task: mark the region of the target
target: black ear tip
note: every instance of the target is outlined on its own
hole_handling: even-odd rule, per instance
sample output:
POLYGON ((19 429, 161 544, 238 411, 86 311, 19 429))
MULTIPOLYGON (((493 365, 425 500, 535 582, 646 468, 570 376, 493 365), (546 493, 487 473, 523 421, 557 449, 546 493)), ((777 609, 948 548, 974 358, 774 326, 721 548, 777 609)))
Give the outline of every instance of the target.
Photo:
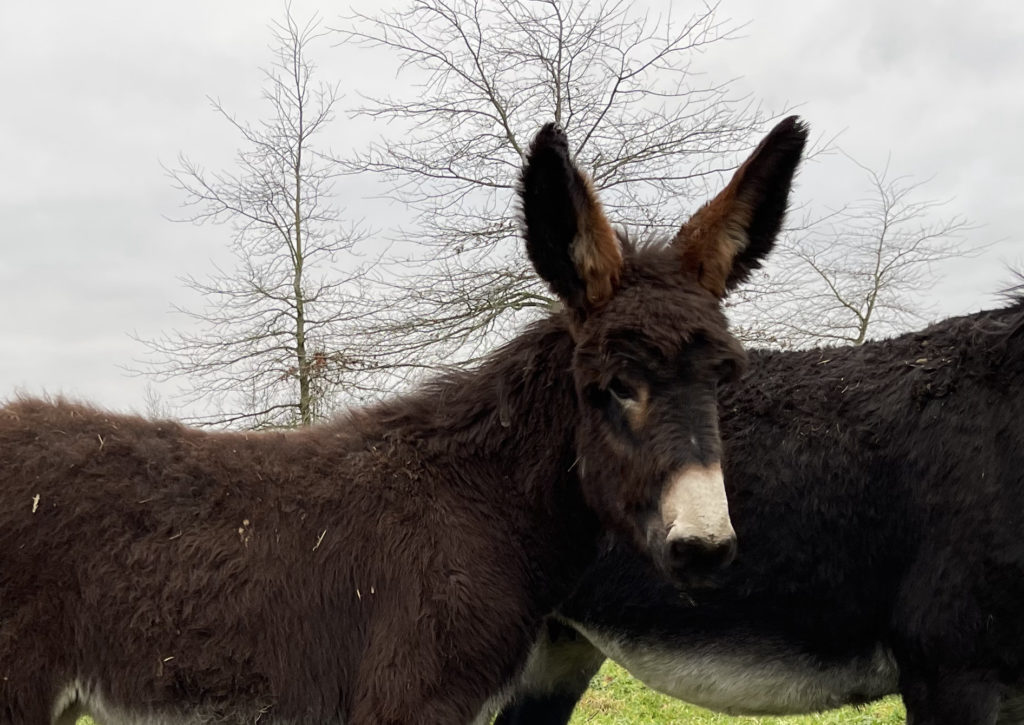
POLYGON ((777 139, 784 138, 789 140, 802 146, 806 142, 809 132, 809 125, 797 115, 791 115, 779 122, 771 131, 768 135, 769 138, 777 139))
POLYGON ((551 122, 544 125, 538 132, 534 139, 533 144, 534 148, 538 148, 542 146, 555 146, 568 148, 568 139, 560 124, 551 122))

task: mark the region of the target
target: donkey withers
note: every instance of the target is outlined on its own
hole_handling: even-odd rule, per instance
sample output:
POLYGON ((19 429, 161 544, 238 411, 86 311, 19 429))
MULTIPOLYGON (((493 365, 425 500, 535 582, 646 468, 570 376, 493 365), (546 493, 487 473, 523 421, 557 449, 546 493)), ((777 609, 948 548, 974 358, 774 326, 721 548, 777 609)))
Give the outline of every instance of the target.
POLYGON ((716 387, 742 360, 719 307, 722 295, 761 262, 777 234, 807 131, 789 118, 769 135, 722 193, 689 221, 670 245, 637 249, 621 247, 587 182, 571 162, 565 134, 548 125, 535 138, 524 167, 520 189, 527 254, 565 308, 532 326, 476 369, 439 378, 413 394, 352 413, 335 422, 295 432, 209 433, 64 403, 18 400, 0 410, 0 723, 68 723, 85 711, 102 723, 464 724, 520 670, 546 613, 565 596, 594 556, 601 527, 614 528, 651 553, 666 572, 709 571, 731 559, 734 543, 718 466, 716 387))
MULTIPOLYGON (((750 372, 741 383, 723 390, 720 402, 726 485, 732 517, 741 545, 736 563, 713 576, 714 588, 673 587, 629 547, 620 545, 600 557, 561 612, 609 655, 651 686, 686 701, 735 714, 797 714, 901 693, 912 725, 980 725, 1024 723, 1024 304, 1018 297, 1006 308, 953 319, 892 340, 803 352, 751 352, 750 372)), ((563 724, 605 656, 563 621, 551 623, 533 656, 515 700, 499 723, 563 724)))

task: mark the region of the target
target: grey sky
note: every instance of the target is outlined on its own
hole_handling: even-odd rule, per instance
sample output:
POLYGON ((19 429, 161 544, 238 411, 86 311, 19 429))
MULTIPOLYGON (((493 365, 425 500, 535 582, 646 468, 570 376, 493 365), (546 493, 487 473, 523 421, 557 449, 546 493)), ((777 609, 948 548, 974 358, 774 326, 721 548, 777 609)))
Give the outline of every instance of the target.
MULTIPOLYGON (((168 313, 172 304, 190 301, 177 277, 202 274, 222 252, 227 229, 170 223, 181 201, 160 169, 182 150, 211 169, 228 164, 238 142, 211 110, 205 96, 216 96, 243 118, 259 116, 260 66, 269 62, 267 22, 280 15, 283 3, 266 0, 190 0, 153 4, 118 0, 23 2, 0 3, 0 333, 0 398, 15 391, 65 393, 112 407, 141 409, 145 380, 125 376, 120 368, 143 353, 128 332, 152 336, 180 322, 168 313)), ((1024 195, 1024 42, 1024 6, 999 0, 977 0, 971 3, 723 0, 718 17, 749 22, 741 39, 714 48, 701 66, 715 79, 738 78, 738 86, 771 109, 793 104, 818 133, 841 134, 842 147, 868 166, 881 166, 889 155, 894 172, 931 180, 924 191, 979 224, 975 239, 996 242, 982 257, 955 264, 933 295, 942 314, 955 314, 995 305, 994 293, 1009 280, 1004 264, 1020 260, 1015 218, 1024 195)), ((796 193, 799 200, 840 203, 850 184, 848 165, 826 160, 805 171, 796 193)), ((315 56, 323 78, 338 78, 348 93, 370 81, 386 84, 351 52, 323 44, 315 56)), ((316 8, 330 22, 349 5, 295 0, 293 11, 301 18, 316 8)), ((366 127, 347 126, 342 118, 337 125, 338 147, 357 142, 366 127)), ((355 183, 344 186, 342 204, 355 212, 367 208, 355 183)))

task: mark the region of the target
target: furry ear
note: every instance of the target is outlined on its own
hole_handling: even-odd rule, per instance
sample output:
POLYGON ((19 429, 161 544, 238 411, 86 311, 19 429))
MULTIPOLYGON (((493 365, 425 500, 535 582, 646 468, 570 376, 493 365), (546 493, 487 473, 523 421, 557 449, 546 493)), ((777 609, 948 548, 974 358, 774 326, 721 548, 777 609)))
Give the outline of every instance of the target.
POLYGON ((738 169, 725 189, 700 209, 682 226, 673 243, 680 249, 685 272, 695 275, 703 287, 720 297, 749 277, 751 272, 761 266, 763 259, 772 247, 783 223, 792 181, 801 158, 808 134, 807 126, 794 115, 780 122, 762 141, 752 154, 738 169))
POLYGON ((603 212, 589 181, 571 162, 566 134, 556 124, 547 124, 538 133, 532 143, 521 175, 520 192, 527 253, 537 272, 569 307, 581 313, 598 308, 611 299, 617 287, 622 264, 622 254, 618 240, 603 212))

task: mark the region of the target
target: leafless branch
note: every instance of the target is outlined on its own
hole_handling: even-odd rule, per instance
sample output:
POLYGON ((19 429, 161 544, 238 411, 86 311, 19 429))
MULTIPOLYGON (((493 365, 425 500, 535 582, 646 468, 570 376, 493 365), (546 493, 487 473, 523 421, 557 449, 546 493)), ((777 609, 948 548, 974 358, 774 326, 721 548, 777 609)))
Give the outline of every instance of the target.
POLYGON ((774 276, 761 275, 736 309, 742 332, 756 340, 774 345, 798 347, 825 343, 860 344, 869 339, 903 332, 924 322, 932 310, 922 304, 923 293, 937 282, 936 264, 949 259, 974 257, 987 245, 967 245, 965 237, 973 228, 962 215, 943 213, 949 203, 924 196, 925 182, 891 174, 888 163, 880 170, 872 169, 847 156, 866 180, 867 192, 847 205, 814 218, 807 217, 784 235, 773 262, 774 276))
POLYGON ((399 237, 414 251, 395 263, 396 274, 416 271, 413 291, 386 289, 389 314, 379 322, 380 338, 397 366, 430 367, 431 362, 471 357, 482 352, 481 335, 491 344, 551 301, 532 276, 519 273, 526 266, 520 250, 513 188, 531 137, 543 123, 554 119, 566 128, 581 167, 588 169, 610 215, 619 223, 647 234, 671 233, 706 196, 709 181, 717 182, 722 158, 739 158, 771 116, 727 84, 708 80, 695 67, 703 48, 732 38, 732 25, 717 18, 717 4, 699 5, 689 17, 673 16, 666 1, 662 16, 637 14, 626 0, 593 3, 580 0, 414 0, 400 10, 352 15, 337 32, 340 42, 378 51, 396 61, 407 92, 366 94, 357 114, 387 121, 388 135, 343 161, 351 173, 373 172, 389 184, 390 196, 415 213, 414 223, 399 237))
POLYGON ((358 356, 349 352, 348 331, 368 315, 369 306, 361 283, 364 270, 353 270, 352 250, 366 235, 359 225, 348 223, 333 203, 333 183, 342 170, 330 151, 317 143, 334 119, 339 86, 313 81, 315 67, 309 56, 310 46, 326 34, 317 16, 300 24, 287 7, 284 19, 273 24, 273 62, 264 72, 263 98, 270 112, 264 119, 252 123, 238 119, 217 100, 210 99, 215 113, 236 131, 242 143, 232 170, 208 171, 182 153, 175 167, 166 169, 173 185, 182 192, 187 213, 179 221, 226 224, 231 230, 230 247, 238 265, 232 270, 217 269, 208 279, 185 278, 183 282, 205 300, 199 309, 177 309, 192 325, 145 341, 151 356, 137 364, 137 371, 162 380, 175 379, 182 383, 181 400, 203 412, 191 419, 198 424, 258 427, 306 424, 328 413, 350 369, 358 366, 358 356))

